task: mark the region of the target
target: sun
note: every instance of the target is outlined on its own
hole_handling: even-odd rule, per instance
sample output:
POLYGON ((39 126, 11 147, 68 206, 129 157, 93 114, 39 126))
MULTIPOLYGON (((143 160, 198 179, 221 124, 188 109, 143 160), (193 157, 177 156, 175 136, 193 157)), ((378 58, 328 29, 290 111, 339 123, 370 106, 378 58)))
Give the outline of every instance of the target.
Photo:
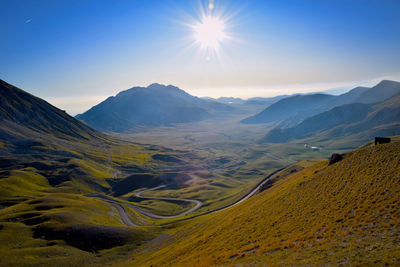
POLYGON ((227 34, 225 32, 225 23, 218 17, 209 15, 203 17, 200 22, 199 22, 193 26, 195 40, 199 43, 202 47, 207 48, 217 49, 222 41, 227 38, 227 34))

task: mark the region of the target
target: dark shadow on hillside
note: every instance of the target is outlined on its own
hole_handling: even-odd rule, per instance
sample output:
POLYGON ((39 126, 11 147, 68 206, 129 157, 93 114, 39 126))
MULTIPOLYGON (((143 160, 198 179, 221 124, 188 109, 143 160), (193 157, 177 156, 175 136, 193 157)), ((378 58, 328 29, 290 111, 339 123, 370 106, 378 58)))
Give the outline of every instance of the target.
POLYGON ((90 225, 73 225, 61 228, 52 228, 45 225, 40 225, 34 228, 34 238, 40 238, 48 240, 64 240, 69 245, 87 251, 92 252, 124 245, 135 237, 139 237, 142 235, 130 229, 121 227, 90 225))
POLYGON ((183 161, 173 156, 161 154, 156 154, 152 156, 152 159, 157 160, 158 160, 165 162, 180 163, 183 161))
POLYGON ((122 179, 108 179, 106 180, 110 185, 112 187, 113 195, 117 197, 140 188, 149 187, 147 188, 154 187, 160 185, 160 181, 156 175, 148 174, 134 174, 122 179))

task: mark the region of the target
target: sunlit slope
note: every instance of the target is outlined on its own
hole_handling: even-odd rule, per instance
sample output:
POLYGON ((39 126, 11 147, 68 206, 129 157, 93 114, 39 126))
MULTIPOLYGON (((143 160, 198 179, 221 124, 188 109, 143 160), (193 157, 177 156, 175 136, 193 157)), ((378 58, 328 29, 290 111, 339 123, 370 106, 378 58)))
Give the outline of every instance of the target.
POLYGON ((143 250, 129 263, 135 266, 185 265, 196 266, 248 264, 267 265, 309 264, 313 265, 330 264, 334 265, 343 264, 399 264, 400 254, 400 142, 366 147, 347 154, 343 160, 332 165, 324 161, 279 180, 270 188, 237 206, 219 213, 198 218, 171 231, 171 237, 165 240, 160 248, 154 247, 143 250))
MULTIPOLYGON (((84 266, 103 263, 108 261, 116 262, 125 256, 121 250, 130 250, 145 240, 151 238, 151 233, 146 229, 139 227, 128 227, 122 222, 116 209, 104 202, 75 194, 49 194, 45 196, 23 202, 0 210, 0 266, 84 266)), ((137 216, 129 210, 129 214, 132 219, 137 216)))

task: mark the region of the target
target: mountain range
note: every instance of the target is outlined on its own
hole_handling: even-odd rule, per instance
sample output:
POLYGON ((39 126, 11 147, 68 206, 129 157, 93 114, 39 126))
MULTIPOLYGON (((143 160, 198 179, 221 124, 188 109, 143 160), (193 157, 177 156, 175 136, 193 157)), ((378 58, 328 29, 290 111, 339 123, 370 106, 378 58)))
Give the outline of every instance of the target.
POLYGON ((295 95, 281 100, 264 109, 264 110, 257 114, 242 120, 241 122, 249 124, 271 123, 275 123, 277 128, 283 128, 292 127, 299 123, 308 117, 319 114, 337 106, 353 103, 362 103, 367 104, 380 102, 393 96, 400 93, 400 82, 384 80, 372 88, 364 87, 357 87, 346 93, 338 96, 323 94, 295 95))
POLYGON ((367 140, 378 134, 387 135, 397 133, 398 127, 397 107, 393 106, 393 97, 400 93, 400 82, 384 80, 373 87, 357 87, 346 93, 337 96, 320 93, 302 95, 298 94, 289 96, 285 95, 269 98, 253 98, 245 100, 239 98, 223 97, 216 99, 195 97, 172 85, 167 86, 155 83, 147 87, 135 87, 121 92, 114 97, 109 98, 76 117, 97 130, 104 132, 126 132, 139 125, 152 126, 157 126, 200 121, 211 118, 221 117, 234 113, 246 112, 244 107, 248 107, 247 112, 259 109, 255 107, 266 106, 266 108, 257 114, 240 121, 245 124, 253 124, 268 123, 274 128, 258 141, 262 143, 267 142, 276 143, 285 142, 296 139, 302 139, 318 135, 330 138, 348 135, 356 135, 360 138, 367 140), (386 107, 391 102, 391 111, 386 107))
POLYGON ((358 138, 369 140, 376 136, 387 136, 400 134, 400 94, 398 94, 382 102, 375 104, 365 104, 357 103, 342 105, 325 112, 310 117, 306 119, 299 124, 293 127, 281 129, 277 128, 272 130, 259 141, 263 142, 282 143, 295 139, 301 139, 318 135, 334 139, 340 138, 344 136, 357 135, 358 138))
POLYGON ((100 131, 111 132, 123 132, 128 130, 135 126, 140 125, 156 126, 177 123, 194 122, 203 120, 222 113, 232 111, 233 107, 211 100, 203 99, 195 97, 176 87, 171 85, 167 86, 155 83, 145 87, 136 87, 120 92, 116 96, 112 96, 82 114, 75 117, 85 122, 90 126, 100 131))
POLYGON ((284 98, 286 98, 290 96, 288 95, 278 95, 280 96, 268 97, 253 97, 246 99, 239 98, 235 97, 222 97, 216 98, 206 97, 202 97, 202 99, 215 101, 218 102, 225 104, 229 104, 250 105, 260 105, 267 106, 272 104, 284 98))
POLYGON ((311 95, 298 95, 282 99, 268 107, 261 112, 253 116, 246 118, 240 122, 248 124, 255 123, 267 123, 284 120, 288 119, 292 117, 297 116, 307 117, 314 114, 322 111, 322 106, 332 100, 334 96, 322 94, 315 94, 311 95))

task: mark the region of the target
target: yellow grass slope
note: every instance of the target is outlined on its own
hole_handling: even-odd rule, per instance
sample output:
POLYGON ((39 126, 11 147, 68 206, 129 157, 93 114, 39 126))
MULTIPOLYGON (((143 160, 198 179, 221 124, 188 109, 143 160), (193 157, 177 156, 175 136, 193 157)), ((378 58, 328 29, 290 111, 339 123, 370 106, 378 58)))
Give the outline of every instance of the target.
POLYGON ((136 252, 131 260, 124 264, 135 266, 158 266, 162 265, 179 266, 185 265, 189 266, 232 265, 244 266, 311 265, 338 265, 343 264, 366 265, 400 265, 400 142, 366 147, 347 154, 342 161, 329 166, 327 160, 281 179, 271 188, 237 206, 219 213, 198 218, 169 230, 169 238, 160 238, 161 244, 150 244, 136 252))

